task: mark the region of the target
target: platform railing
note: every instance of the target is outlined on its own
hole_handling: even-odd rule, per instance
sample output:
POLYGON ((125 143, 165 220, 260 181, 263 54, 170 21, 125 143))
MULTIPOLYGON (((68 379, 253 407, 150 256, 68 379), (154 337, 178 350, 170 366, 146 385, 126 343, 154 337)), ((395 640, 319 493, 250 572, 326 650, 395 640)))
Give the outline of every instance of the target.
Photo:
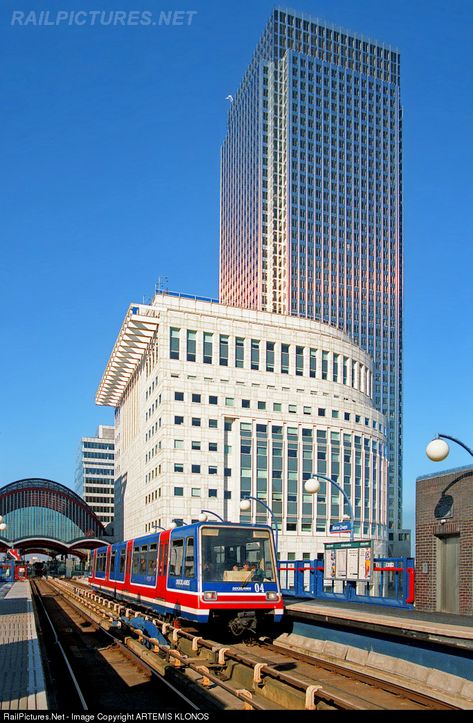
POLYGON ((324 560, 282 560, 278 562, 279 577, 283 596, 291 597, 355 602, 407 608, 412 608, 414 603, 415 568, 413 558, 374 558, 371 576, 368 581, 342 580, 329 580, 324 578, 324 560))

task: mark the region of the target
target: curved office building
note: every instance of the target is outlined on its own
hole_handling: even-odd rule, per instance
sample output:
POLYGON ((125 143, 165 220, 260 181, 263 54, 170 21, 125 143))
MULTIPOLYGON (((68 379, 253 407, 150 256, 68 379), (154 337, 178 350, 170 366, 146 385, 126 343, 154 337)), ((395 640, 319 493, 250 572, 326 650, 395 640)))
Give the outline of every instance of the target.
POLYGON ((0 514, 8 526, 1 536, 10 543, 27 538, 46 538, 64 543, 68 543, 79 538, 93 538, 105 536, 105 528, 84 500, 64 485, 46 479, 30 478, 13 482, 0 489, 0 514))
POLYGON ((245 512, 240 510, 240 498, 251 495, 267 503, 278 521, 281 559, 293 554, 295 559, 312 559, 333 539, 331 527, 349 513, 341 493, 324 480, 316 497, 304 493, 304 482, 316 473, 331 477, 350 500, 354 513, 353 528, 356 539, 373 540, 375 555, 385 555, 387 539, 387 448, 385 417, 373 405, 373 363, 368 354, 334 326, 300 318, 231 307, 217 303, 158 293, 151 305, 133 305, 129 309, 97 393, 97 403, 115 407, 117 495, 115 501, 115 520, 125 539, 153 531, 154 525, 167 527, 174 519, 197 520, 203 507, 230 521, 266 523, 268 511, 260 504, 245 512))

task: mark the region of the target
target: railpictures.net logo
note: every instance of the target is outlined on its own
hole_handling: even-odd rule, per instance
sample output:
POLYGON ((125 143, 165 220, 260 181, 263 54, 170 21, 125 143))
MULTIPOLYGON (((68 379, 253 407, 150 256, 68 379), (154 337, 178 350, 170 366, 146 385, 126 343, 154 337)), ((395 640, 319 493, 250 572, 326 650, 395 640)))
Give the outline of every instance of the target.
POLYGON ((197 10, 161 10, 157 11, 145 10, 66 10, 12 10, 10 25, 17 27, 153 27, 188 27, 192 24, 197 14, 197 10))

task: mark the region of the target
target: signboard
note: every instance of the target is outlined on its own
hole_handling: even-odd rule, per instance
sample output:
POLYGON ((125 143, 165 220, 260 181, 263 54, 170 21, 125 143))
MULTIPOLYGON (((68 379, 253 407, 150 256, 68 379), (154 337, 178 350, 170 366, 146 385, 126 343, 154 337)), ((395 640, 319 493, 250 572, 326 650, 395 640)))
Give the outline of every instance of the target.
POLYGON ((329 529, 330 533, 350 532, 352 528, 352 524, 351 521, 342 521, 335 523, 331 524, 329 529))
POLYGON ((372 564, 372 544, 371 540, 366 540, 355 542, 351 541, 325 544, 324 558, 324 579, 328 581, 341 580, 366 581, 370 579, 372 564))
POLYGON ((21 556, 19 550, 14 548, 11 548, 7 550, 7 554, 13 558, 14 560, 19 561, 21 560, 21 556))
POLYGON ((372 550, 371 545, 370 547, 360 548, 359 552, 358 569, 358 580, 363 581, 367 581, 370 579, 372 566, 372 550))
POLYGON ((359 580, 359 552, 358 548, 350 548, 346 550, 347 560, 347 573, 346 578, 349 580, 359 580))
POLYGON ((346 550, 342 549, 336 549, 335 553, 336 567, 336 575, 337 579, 346 579, 347 575, 347 555, 346 550))

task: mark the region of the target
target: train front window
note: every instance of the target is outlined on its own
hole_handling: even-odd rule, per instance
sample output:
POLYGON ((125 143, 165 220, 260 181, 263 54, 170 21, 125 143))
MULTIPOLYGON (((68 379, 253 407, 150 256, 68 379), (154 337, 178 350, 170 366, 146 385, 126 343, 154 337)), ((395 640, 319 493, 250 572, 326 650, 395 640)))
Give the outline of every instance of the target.
POLYGON ((202 577, 204 582, 219 581, 276 581, 273 556, 269 530, 249 528, 231 528, 203 527, 202 532, 202 577))

